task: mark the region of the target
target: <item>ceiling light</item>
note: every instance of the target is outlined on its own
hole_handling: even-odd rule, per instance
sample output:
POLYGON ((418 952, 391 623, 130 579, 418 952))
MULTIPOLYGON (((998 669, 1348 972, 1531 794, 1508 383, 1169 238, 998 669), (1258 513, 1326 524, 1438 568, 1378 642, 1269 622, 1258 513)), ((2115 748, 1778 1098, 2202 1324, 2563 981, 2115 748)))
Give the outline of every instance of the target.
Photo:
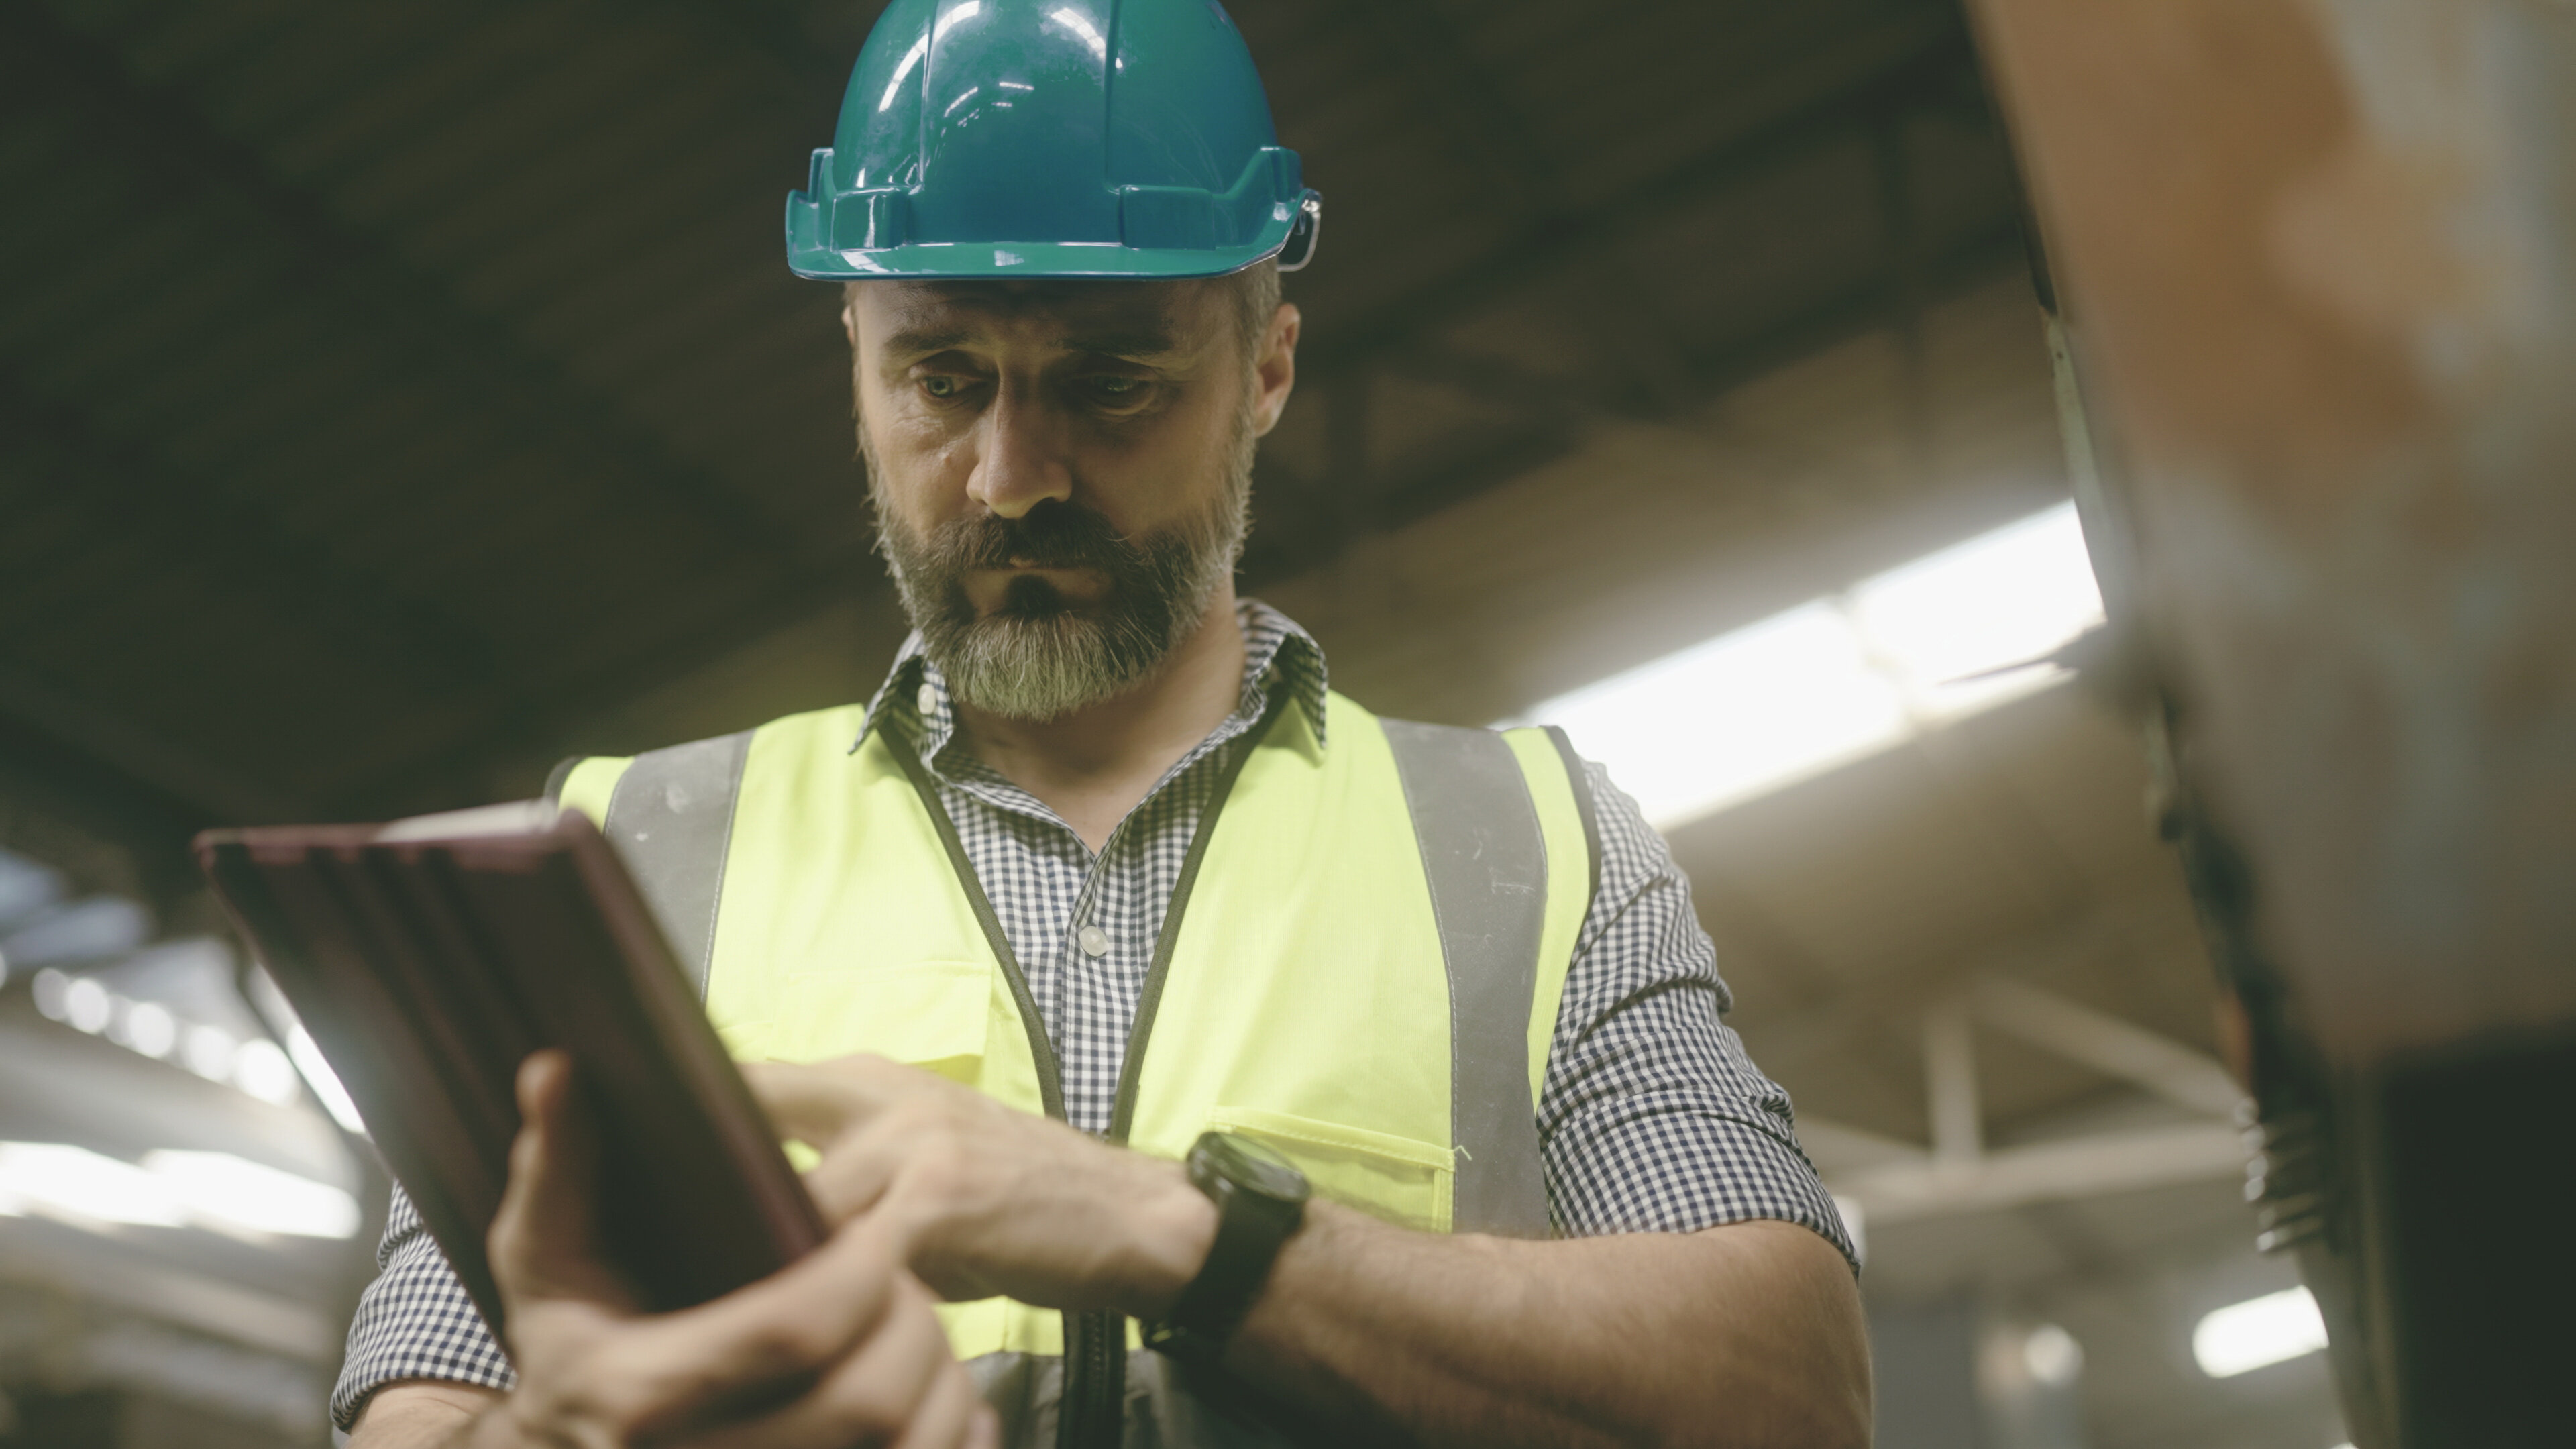
POLYGON ((145 1154, 142 1167, 164 1181, 175 1200, 189 1216, 216 1226, 285 1235, 347 1239, 357 1231, 360 1213, 355 1198, 342 1189, 225 1153, 165 1150, 145 1154))
POLYGON ((2048 665, 2013 671, 2009 666, 2046 655, 2102 618, 2102 604, 2072 504, 2042 512, 1871 578, 1849 592, 1852 619, 1878 659, 1897 677, 1916 713, 1929 720, 1950 718, 2003 702, 2065 677, 2048 665))
POLYGON ((167 1183, 145 1168, 68 1144, 0 1142, 0 1202, 18 1212, 39 1211, 92 1223, 179 1226, 185 1219, 167 1183))
POLYGON ((194 1224, 236 1231, 343 1239, 354 1236, 361 1219, 355 1197, 342 1189, 223 1152, 167 1150, 147 1152, 139 1165, 71 1144, 0 1142, 0 1214, 39 1212, 87 1225, 115 1224, 172 1227, 194 1224))
POLYGON ((2102 619, 2101 604, 2073 507, 2068 503, 1866 579, 1843 593, 1818 599, 1548 701, 1511 722, 1561 725, 1581 753, 1603 764, 1658 828, 1670 828, 1890 748, 1934 727, 2044 687, 2067 676, 2053 665, 2011 666, 2040 658, 2102 619))
POLYGON ((189 1070, 206 1079, 219 1082, 226 1081, 231 1073, 237 1044, 232 1034, 219 1027, 201 1024, 192 1026, 186 1031, 181 1060, 189 1070))
POLYGON ((2062 1387, 2073 1382, 2083 1368, 2084 1356, 2080 1343, 2063 1327, 2050 1323, 2040 1325, 2028 1334, 2022 1346, 2024 1364, 2035 1381, 2054 1387, 2062 1387))
POLYGON ((273 1104, 282 1105, 292 1102, 296 1094, 296 1070, 285 1052, 272 1042, 256 1039, 243 1044, 235 1054, 232 1066, 232 1082, 247 1094, 273 1104))
POLYGON ((2322 1350, 2329 1343, 2323 1321, 2309 1289, 2301 1286, 2255 1298, 2213 1311, 2201 1319, 2192 1336, 2193 1356, 2204 1373, 2213 1378, 2230 1377, 2322 1350))
POLYGON ((77 1029, 90 1034, 101 1033, 109 1024, 113 1014, 113 1000, 104 986, 94 979, 83 977, 71 981, 63 996, 65 1020, 77 1029))
POLYGON ((156 1058, 166 1057, 178 1043, 179 1026, 169 1011, 157 1002, 134 1002, 126 1011, 122 1028, 121 1043, 142 1054, 156 1058))
POLYGON ((46 968, 36 972, 30 983, 31 998, 38 1012, 49 1020, 64 1021, 68 1013, 67 994, 72 979, 58 970, 46 968))
POLYGON ((1891 746, 1909 733, 1903 700, 1889 680, 1874 669, 1839 609, 1820 600, 1687 649, 1542 705, 1529 718, 1563 727, 1583 755, 1602 762, 1658 826, 1672 826, 1797 779, 1818 774, 1891 746))

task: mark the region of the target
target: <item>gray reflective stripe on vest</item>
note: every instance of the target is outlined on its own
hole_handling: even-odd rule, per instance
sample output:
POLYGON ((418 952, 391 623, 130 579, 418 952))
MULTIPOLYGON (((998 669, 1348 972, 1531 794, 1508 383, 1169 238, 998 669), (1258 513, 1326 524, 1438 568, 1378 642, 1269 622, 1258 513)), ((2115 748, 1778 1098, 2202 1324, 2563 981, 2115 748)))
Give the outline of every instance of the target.
POLYGON ((1547 895, 1547 845, 1526 780, 1511 746, 1495 731, 1385 720, 1424 864, 1450 985, 1453 1141, 1458 1150, 1451 1216, 1455 1230, 1535 1238, 1548 1235, 1549 1218, 1526 1054, 1547 895))
POLYGON ((679 962, 703 999, 710 971, 716 915, 734 815, 752 731, 739 733, 636 755, 613 789, 603 834, 616 846, 657 918, 679 962))
MULTIPOLYGON (((1543 1238, 1550 1226, 1525 1052, 1546 906, 1547 846, 1526 781, 1510 745, 1493 731, 1384 720, 1427 876, 1450 987, 1453 1143, 1459 1150, 1453 1195, 1452 1226, 1461 1231, 1543 1238)), ((619 848, 694 985, 705 994, 726 853, 751 731, 639 754, 612 793, 604 834, 619 848)))

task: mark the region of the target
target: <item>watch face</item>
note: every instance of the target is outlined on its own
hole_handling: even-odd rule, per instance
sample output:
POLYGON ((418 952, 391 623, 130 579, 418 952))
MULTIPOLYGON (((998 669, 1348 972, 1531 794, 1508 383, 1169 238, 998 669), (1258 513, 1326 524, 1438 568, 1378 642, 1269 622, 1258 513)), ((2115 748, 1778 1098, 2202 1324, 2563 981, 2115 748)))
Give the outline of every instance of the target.
POLYGON ((1209 1133, 1199 1143, 1223 1175, 1259 1196, 1282 1202, 1303 1202, 1310 1192, 1305 1176, 1283 1155, 1268 1146, 1248 1138, 1228 1133, 1209 1133))

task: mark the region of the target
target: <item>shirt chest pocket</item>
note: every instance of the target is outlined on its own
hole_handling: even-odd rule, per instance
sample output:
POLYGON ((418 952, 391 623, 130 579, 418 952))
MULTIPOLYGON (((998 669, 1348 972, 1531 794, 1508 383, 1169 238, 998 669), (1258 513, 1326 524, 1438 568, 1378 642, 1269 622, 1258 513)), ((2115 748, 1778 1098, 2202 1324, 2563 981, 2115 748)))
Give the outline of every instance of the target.
POLYGON ((742 1004, 735 1020, 716 1023, 729 1049, 737 1059, 812 1062, 858 1053, 874 1053, 972 1085, 979 1077, 991 1028, 992 970, 988 964, 972 961, 928 960, 784 972, 742 1004))

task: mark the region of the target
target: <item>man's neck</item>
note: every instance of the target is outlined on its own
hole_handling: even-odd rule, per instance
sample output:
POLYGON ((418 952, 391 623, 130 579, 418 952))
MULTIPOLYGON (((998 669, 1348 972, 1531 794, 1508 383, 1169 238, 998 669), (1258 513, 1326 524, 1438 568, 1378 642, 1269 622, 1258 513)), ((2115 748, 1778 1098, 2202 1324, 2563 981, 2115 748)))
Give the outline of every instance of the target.
POLYGON ((959 703, 958 725, 979 760, 1057 811, 1094 852, 1170 767, 1234 713, 1240 702, 1246 648, 1237 620, 1231 579, 1220 586, 1199 626, 1182 640, 1154 673, 1123 694, 1057 719, 1039 722, 1004 719, 959 703))

